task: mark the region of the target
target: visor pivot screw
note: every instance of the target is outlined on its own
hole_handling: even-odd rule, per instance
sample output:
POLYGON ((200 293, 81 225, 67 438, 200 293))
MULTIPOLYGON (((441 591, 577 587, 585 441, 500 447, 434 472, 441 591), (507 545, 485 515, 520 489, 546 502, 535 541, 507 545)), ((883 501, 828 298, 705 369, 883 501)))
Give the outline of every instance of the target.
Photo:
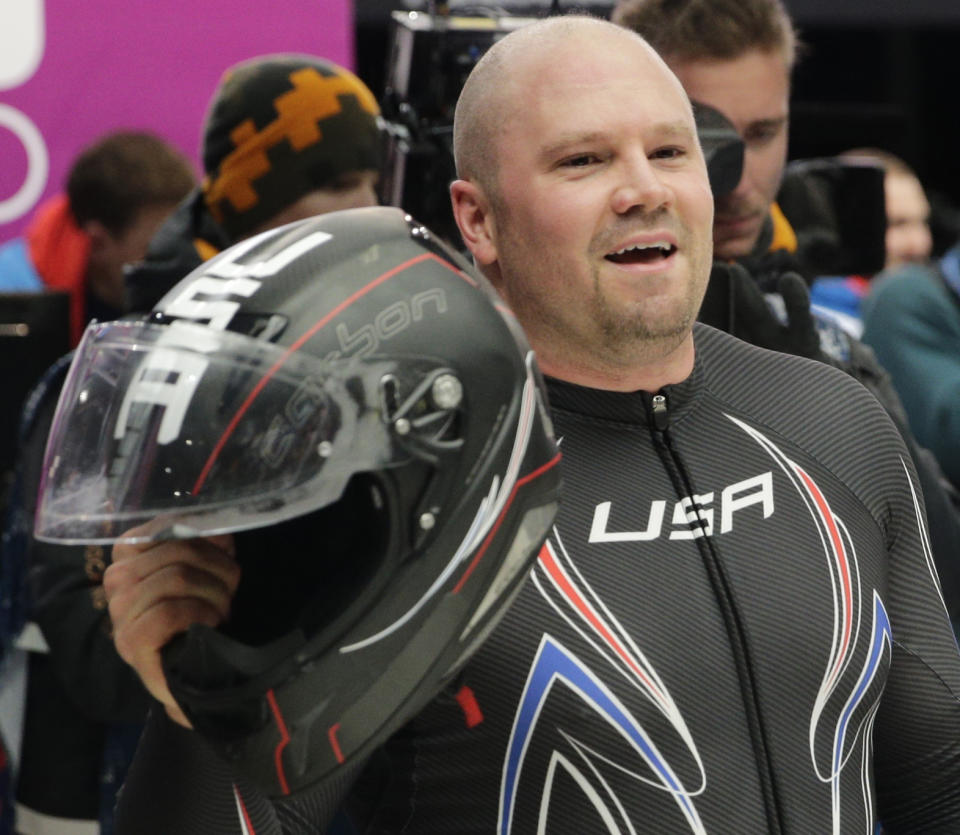
POLYGON ((453 409, 460 405, 463 397, 463 386, 457 377, 451 374, 446 373, 438 376, 432 383, 431 396, 436 406, 442 409, 453 409))
POLYGON ((411 424, 409 420, 405 418, 398 418, 394 423, 394 428, 398 435, 405 435, 409 433, 411 429, 411 424))
POLYGON ((317 452, 321 458, 328 458, 332 454, 333 446, 330 441, 321 441, 317 447, 317 452))
POLYGON ((419 519, 419 525, 422 530, 431 530, 436 525, 436 518, 432 512, 424 512, 419 519))

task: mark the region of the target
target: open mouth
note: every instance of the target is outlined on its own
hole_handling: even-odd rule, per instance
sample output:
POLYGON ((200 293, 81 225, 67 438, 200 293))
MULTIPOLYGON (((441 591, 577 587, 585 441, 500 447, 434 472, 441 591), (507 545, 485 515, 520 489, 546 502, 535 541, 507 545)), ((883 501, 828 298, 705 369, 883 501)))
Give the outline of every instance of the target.
POLYGON ((659 263, 670 257, 678 249, 672 244, 664 240, 647 244, 629 246, 606 255, 606 259, 618 264, 638 264, 649 265, 659 263))

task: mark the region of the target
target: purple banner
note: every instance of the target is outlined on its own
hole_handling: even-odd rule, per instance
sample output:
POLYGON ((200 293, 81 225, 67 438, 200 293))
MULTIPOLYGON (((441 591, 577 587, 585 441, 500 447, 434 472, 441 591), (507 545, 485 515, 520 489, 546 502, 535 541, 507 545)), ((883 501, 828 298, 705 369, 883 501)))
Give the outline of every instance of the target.
POLYGON ((202 121, 207 105, 224 69, 237 62, 261 54, 284 52, 314 53, 353 69, 353 25, 351 0, 284 0, 283 4, 237 0, 167 0, 157 3, 132 3, 127 0, 1 0, 0 5, 0 243, 20 233, 40 200, 61 190, 72 159, 80 149, 104 133, 116 129, 149 129, 176 145, 198 164, 202 121))

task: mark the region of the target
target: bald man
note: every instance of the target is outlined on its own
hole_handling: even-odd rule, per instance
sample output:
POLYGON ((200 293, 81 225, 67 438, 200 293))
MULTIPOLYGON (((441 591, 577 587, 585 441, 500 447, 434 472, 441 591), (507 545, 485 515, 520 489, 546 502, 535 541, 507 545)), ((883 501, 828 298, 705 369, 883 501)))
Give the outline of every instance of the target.
POLYGON ((341 780, 298 797, 270 801, 240 784, 168 716, 183 719, 157 671, 159 652, 193 604, 199 620, 229 609, 230 548, 218 541, 163 544, 163 562, 178 548, 182 572, 204 589, 196 597, 144 578, 152 560, 149 550, 107 572, 116 639, 168 711, 158 710, 121 799, 121 816, 131 832, 240 833, 255 818, 255 832, 322 832, 339 800, 354 832, 389 833, 871 833, 879 816, 891 831, 960 831, 960 661, 927 552, 914 472, 899 436, 873 398, 845 374, 805 359, 764 351, 694 321, 710 270, 713 201, 689 103, 675 76, 638 36, 599 20, 571 17, 544 20, 504 37, 480 60, 463 91, 454 121, 458 180, 450 187, 455 217, 476 263, 519 317, 548 377, 552 411, 564 454, 566 490, 556 525, 517 601, 454 683, 365 764, 345 762, 341 780), (149 639, 138 624, 147 613, 153 625, 149 639))

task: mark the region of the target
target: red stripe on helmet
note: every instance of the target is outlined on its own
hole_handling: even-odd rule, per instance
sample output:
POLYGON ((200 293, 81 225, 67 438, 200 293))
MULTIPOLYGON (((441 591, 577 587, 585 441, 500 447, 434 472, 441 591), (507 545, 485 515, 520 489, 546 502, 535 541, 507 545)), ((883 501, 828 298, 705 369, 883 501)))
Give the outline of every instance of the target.
POLYGON ((329 728, 328 733, 328 739, 338 763, 342 764, 345 759, 340 746, 337 736, 340 726, 339 722, 329 728))

